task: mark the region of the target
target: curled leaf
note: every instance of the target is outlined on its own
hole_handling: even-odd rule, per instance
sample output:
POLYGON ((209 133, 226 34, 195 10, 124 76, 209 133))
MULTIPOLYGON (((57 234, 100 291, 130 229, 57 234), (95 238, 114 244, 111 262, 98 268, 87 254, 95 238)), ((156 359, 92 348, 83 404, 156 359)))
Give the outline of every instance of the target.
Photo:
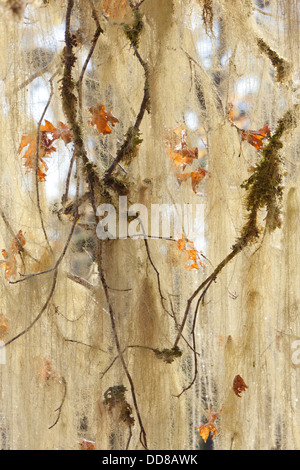
POLYGON ((2 342, 5 338, 9 329, 9 328, 7 324, 7 320, 4 314, 1 314, 0 317, 0 340, 2 340, 2 342))
POLYGON ((245 391, 248 387, 245 383, 243 379, 240 375, 236 375, 233 382, 233 389, 235 394, 239 397, 241 397, 241 393, 245 391))
POLYGON ((219 411, 214 413, 212 411, 212 405, 211 405, 208 418, 208 422, 199 427, 195 429, 199 431, 200 438, 201 436, 205 443, 207 443, 206 442, 211 432, 212 436, 212 439, 216 438, 215 437, 219 432, 215 424, 215 421, 218 416, 218 415, 222 413, 222 410, 219 411))
POLYGON ((85 439, 82 439, 82 441, 80 443, 81 450, 95 450, 95 443, 94 441, 90 441, 85 439))
POLYGON ((179 239, 177 241, 177 246, 179 250, 183 252, 184 262, 184 269, 188 271, 196 269, 197 270, 201 267, 206 267, 206 266, 202 261, 200 257, 202 253, 198 251, 195 247, 194 242, 191 241, 185 238, 183 234, 181 234, 179 239))
POLYGON ((187 164, 191 165, 194 160, 198 158, 198 148, 188 148, 187 140, 187 132, 184 126, 180 126, 169 132, 169 137, 165 141, 168 157, 174 162, 176 166, 180 167, 184 170, 187 164))
POLYGON ((232 126, 236 128, 239 132, 241 135, 242 141, 246 141, 253 146, 258 150, 263 146, 263 139, 270 137, 271 133, 271 131, 269 125, 264 125, 261 129, 257 130, 247 130, 241 129, 237 126, 236 125, 233 120, 233 105, 231 102, 229 105, 229 110, 228 119, 232 126))
POLYGON ((112 131, 108 124, 109 122, 112 127, 117 123, 119 123, 119 121, 116 117, 112 115, 111 111, 106 111, 104 105, 100 104, 89 108, 89 112, 92 114, 92 118, 89 121, 89 126, 95 126, 99 134, 110 134, 112 131))

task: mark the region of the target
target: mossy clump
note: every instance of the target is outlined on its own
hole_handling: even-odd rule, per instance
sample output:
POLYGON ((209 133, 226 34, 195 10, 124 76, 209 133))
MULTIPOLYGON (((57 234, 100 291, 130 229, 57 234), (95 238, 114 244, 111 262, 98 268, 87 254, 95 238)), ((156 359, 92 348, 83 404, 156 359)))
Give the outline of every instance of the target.
POLYGON ((108 388, 104 394, 104 404, 107 405, 109 410, 111 410, 114 408, 118 408, 120 413, 119 416, 119 420, 125 423, 128 427, 132 427, 134 424, 134 418, 132 415, 132 408, 126 400, 125 394, 127 390, 124 385, 118 385, 108 388))
POLYGON ((277 76, 276 74, 276 79, 279 83, 283 83, 287 78, 290 72, 291 68, 289 63, 283 58, 279 56, 277 52, 270 47, 262 38, 258 38, 257 41, 258 46, 261 52, 265 54, 269 59, 276 70, 277 76))
POLYGON ((161 350, 155 349, 154 352, 157 358, 169 364, 171 363, 177 358, 182 356, 182 352, 177 345, 171 349, 165 349, 161 350))
POLYGON ((131 163, 138 154, 140 145, 143 141, 140 136, 141 135, 138 129, 134 126, 133 126, 128 129, 123 147, 123 151, 122 160, 126 165, 130 165, 131 163))
POLYGON ((123 25, 123 29, 128 40, 130 41, 131 45, 138 49, 139 46, 140 36, 144 26, 142 19, 142 15, 138 9, 137 8, 133 10, 134 15, 134 19, 133 24, 127 24, 123 25))
POLYGON ((266 227, 271 231, 281 227, 281 204, 283 193, 283 179, 282 162, 280 153, 283 146, 282 138, 284 134, 295 126, 295 121, 293 112, 289 109, 285 114, 283 118, 279 120, 274 134, 270 137, 268 143, 261 149, 261 158, 256 165, 252 175, 240 186, 247 191, 246 202, 246 208, 249 213, 246 223, 243 228, 238 242, 244 246, 254 241, 259 237, 261 230, 257 224, 258 211, 263 209, 267 210, 266 227))

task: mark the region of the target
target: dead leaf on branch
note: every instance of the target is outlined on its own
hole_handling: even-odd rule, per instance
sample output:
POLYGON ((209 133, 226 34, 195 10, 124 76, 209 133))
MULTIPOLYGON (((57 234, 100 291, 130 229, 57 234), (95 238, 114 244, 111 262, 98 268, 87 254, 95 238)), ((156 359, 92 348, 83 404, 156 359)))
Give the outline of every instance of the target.
POLYGON ((180 167, 184 170, 187 165, 191 165, 194 160, 198 159, 198 148, 188 148, 187 141, 187 132, 184 126, 180 126, 169 132, 169 137, 165 141, 166 148, 169 158, 174 162, 176 166, 180 167))
POLYGON ((229 121, 233 127, 235 127, 239 132, 241 136, 242 141, 246 141, 258 150, 260 150, 263 145, 263 140, 266 138, 270 137, 271 133, 271 131, 269 125, 265 125, 265 126, 258 130, 247 130, 241 129, 237 126, 236 125, 233 120, 233 106, 230 102, 229 107, 229 113, 228 117, 229 121))
POLYGON ((69 127, 60 121, 57 128, 49 121, 45 120, 45 125, 40 126, 39 147, 37 152, 37 135, 35 131, 27 134, 22 135, 20 145, 18 151, 19 156, 25 150, 22 157, 24 160, 24 165, 27 174, 28 172, 35 171, 36 160, 38 160, 38 166, 37 170, 38 174, 38 180, 42 182, 46 181, 46 177, 48 168, 44 158, 49 158, 53 152, 56 152, 56 148, 52 144, 57 140, 62 139, 66 145, 72 141, 72 135, 69 127))
POLYGON ((199 190, 199 186, 201 182, 205 177, 208 173, 205 169, 202 168, 198 168, 197 171, 186 173, 181 175, 177 174, 177 179, 179 183, 180 184, 190 178, 192 184, 192 188, 195 194, 198 194, 199 190))
POLYGON ((112 133, 112 131, 108 124, 109 122, 112 127, 120 121, 109 111, 105 111, 105 105, 99 104, 89 108, 89 112, 92 114, 92 118, 90 118, 89 122, 89 126, 92 127, 96 126, 98 133, 104 135, 112 133))
POLYGON ((177 241, 177 248, 183 252, 184 262, 184 269, 188 271, 193 270, 198 270, 202 267, 206 267, 205 263, 203 263, 200 257, 203 254, 197 250, 196 250, 195 246, 193 242, 185 238, 183 234, 181 234, 177 241))
POLYGON ((9 282, 11 278, 15 276, 17 272, 17 261, 16 257, 20 252, 20 246, 23 247, 26 243, 25 237, 20 229, 16 236, 11 243, 11 247, 9 250, 3 249, 1 251, 3 259, 0 263, 0 267, 3 267, 5 271, 5 279, 9 282))
MULTIPOLYGON (((178 167, 184 171, 187 165, 191 165, 194 161, 199 159, 199 153, 198 148, 189 148, 187 141, 187 132, 184 126, 182 125, 172 130, 169 131, 169 137, 165 139, 165 144, 168 156, 174 163, 178 167)), ((204 169, 199 167, 197 170, 181 174, 177 173, 177 179, 179 184, 190 179, 194 193, 198 193, 200 183, 204 179, 208 172, 204 169)))
POLYGON ((208 420, 208 422, 199 427, 195 429, 199 431, 199 436, 204 440, 205 444, 211 432, 212 439, 214 439, 219 433, 219 432, 216 426, 215 421, 218 416, 218 415, 222 413, 222 410, 213 413, 212 410, 212 404, 209 411, 208 420))

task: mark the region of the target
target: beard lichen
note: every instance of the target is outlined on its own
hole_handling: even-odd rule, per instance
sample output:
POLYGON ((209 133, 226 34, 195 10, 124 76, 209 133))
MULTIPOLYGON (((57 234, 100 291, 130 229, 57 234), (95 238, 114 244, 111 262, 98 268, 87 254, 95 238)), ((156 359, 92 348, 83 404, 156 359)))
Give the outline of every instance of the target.
POLYGON ((293 114, 297 107, 296 105, 294 111, 288 110, 283 117, 279 120, 274 134, 270 137, 268 143, 261 149, 261 160, 257 163, 252 175, 240 186, 247 191, 246 201, 246 208, 249 213, 247 221, 242 231, 239 241, 248 244, 258 238, 261 231, 258 225, 258 211, 266 209, 267 213, 266 220, 266 228, 271 231, 281 227, 281 204, 283 193, 283 171, 281 153, 283 146, 282 138, 284 134, 292 129, 297 124, 293 114))

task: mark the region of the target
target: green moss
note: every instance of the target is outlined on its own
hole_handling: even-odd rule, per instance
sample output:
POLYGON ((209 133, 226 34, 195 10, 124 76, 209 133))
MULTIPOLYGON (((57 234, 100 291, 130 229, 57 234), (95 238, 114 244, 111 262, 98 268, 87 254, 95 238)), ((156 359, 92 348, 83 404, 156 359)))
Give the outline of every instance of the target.
POLYGON ((248 217, 236 246, 240 244, 244 246, 254 241, 259 237, 261 230, 258 226, 257 218, 259 210, 266 209, 267 213, 266 222, 266 227, 271 231, 281 227, 281 204, 283 193, 283 174, 280 153, 283 146, 282 138, 285 133, 293 128, 296 122, 292 111, 288 109, 283 118, 279 120, 275 132, 269 139, 268 143, 264 145, 261 151, 261 158, 257 164, 251 176, 240 186, 247 191, 246 202, 246 208, 249 213, 248 217))
POLYGON ((125 394, 127 390, 124 385, 117 385, 109 388, 104 394, 104 404, 108 406, 109 410, 111 410, 116 407, 120 408, 120 413, 119 417, 120 421, 124 422, 126 425, 130 427, 134 425, 134 419, 132 415, 132 408, 126 400, 125 394))
POLYGON ((134 15, 134 21, 132 25, 125 24, 123 27, 126 36, 130 43, 137 48, 138 48, 140 39, 140 36, 144 26, 142 19, 142 15, 138 9, 134 9, 133 11, 134 15))
POLYGON ((263 53, 268 57, 271 62, 277 73, 276 80, 281 83, 285 81, 290 71, 290 65, 284 58, 280 57, 276 51, 270 48, 270 47, 262 38, 258 38, 257 41, 258 46, 262 53, 263 53))
POLYGON ((171 349, 165 349, 161 350, 155 349, 154 352, 157 358, 164 361, 165 362, 170 364, 171 363, 177 358, 182 356, 182 352, 177 345, 171 349))
POLYGON ((134 126, 133 126, 128 129, 125 140, 124 145, 124 151, 123 155, 122 160, 126 165, 129 165, 134 159, 137 155, 139 150, 140 145, 143 141, 140 136, 141 135, 138 129, 134 126))

